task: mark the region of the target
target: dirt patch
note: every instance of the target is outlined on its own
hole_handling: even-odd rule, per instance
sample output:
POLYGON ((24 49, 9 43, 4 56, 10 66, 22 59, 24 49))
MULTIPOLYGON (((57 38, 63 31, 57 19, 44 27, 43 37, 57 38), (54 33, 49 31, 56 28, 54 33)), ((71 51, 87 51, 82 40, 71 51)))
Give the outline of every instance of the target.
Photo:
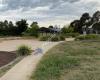
POLYGON ((16 59, 16 54, 12 53, 13 52, 8 52, 0 51, 0 67, 1 67, 9 63, 15 59, 16 59))

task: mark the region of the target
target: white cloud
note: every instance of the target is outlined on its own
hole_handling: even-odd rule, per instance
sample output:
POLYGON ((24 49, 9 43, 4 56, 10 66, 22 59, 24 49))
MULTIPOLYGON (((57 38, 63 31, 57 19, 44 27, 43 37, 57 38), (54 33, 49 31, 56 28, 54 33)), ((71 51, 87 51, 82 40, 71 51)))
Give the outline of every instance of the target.
POLYGON ((83 13, 88 12, 92 15, 95 11, 100 10, 100 0, 5 0, 3 1, 3 5, 0 9, 0 20, 4 20, 6 19, 14 21, 19 20, 23 18, 27 19, 29 22, 30 24, 33 21, 38 21, 41 26, 49 26, 47 25, 52 24, 56 25, 54 24, 64 25, 75 19, 79 19, 79 18, 83 13))

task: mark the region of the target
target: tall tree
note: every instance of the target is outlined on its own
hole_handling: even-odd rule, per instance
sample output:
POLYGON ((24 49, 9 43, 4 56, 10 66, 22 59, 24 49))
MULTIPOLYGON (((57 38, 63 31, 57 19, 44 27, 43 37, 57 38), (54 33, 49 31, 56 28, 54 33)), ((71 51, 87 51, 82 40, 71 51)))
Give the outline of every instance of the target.
POLYGON ((96 11, 93 15, 93 19, 92 17, 93 23, 96 23, 100 21, 100 11, 96 11))
POLYGON ((47 28, 53 28, 53 26, 51 25, 47 28))
POLYGON ((15 35, 16 34, 15 27, 12 21, 10 21, 8 25, 9 26, 8 30, 8 34, 11 35, 15 35))
POLYGON ((83 13, 80 19, 81 20, 75 20, 70 24, 72 28, 73 27, 75 32, 78 32, 82 34, 83 33, 83 29, 85 26, 86 30, 87 30, 87 29, 91 24, 91 18, 89 14, 90 13, 83 13))
POLYGON ((7 25, 9 24, 7 20, 5 20, 3 24, 5 25, 3 26, 6 30, 9 26, 7 25))
POLYGON ((80 20, 73 20, 75 21, 71 22, 70 27, 72 27, 74 30, 74 32, 78 32, 81 33, 82 31, 81 32, 80 20))
POLYGON ((26 20, 22 19, 21 21, 17 21, 16 23, 17 31, 17 35, 21 35, 23 32, 27 30, 28 26, 28 24, 26 20))
POLYGON ((33 22, 30 27, 29 31, 31 36, 33 36, 38 37, 39 33, 39 27, 37 22, 33 22))
POLYGON ((100 22, 97 22, 99 23, 95 23, 93 26, 93 29, 96 34, 100 33, 100 22))
POLYGON ((12 21, 10 21, 8 25, 10 27, 14 27, 14 25, 12 21))

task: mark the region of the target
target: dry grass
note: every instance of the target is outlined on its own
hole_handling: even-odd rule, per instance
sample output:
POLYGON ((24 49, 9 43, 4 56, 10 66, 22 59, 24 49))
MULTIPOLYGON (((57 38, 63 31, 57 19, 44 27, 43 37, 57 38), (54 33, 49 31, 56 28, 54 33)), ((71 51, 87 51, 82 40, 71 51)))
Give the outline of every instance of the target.
POLYGON ((49 51, 48 52, 43 58, 40 63, 39 63, 35 72, 36 73, 32 75, 31 79, 34 80, 100 80, 100 46, 100 42, 86 41, 76 41, 74 42, 65 42, 60 44, 49 51))

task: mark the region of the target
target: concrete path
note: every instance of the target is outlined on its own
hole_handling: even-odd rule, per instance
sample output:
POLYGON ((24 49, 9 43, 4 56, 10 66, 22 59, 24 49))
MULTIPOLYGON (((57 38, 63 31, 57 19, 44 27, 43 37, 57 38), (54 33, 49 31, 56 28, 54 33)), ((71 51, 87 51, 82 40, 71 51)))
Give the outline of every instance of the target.
MULTIPOLYGON (((44 52, 43 53, 43 54, 34 55, 34 51, 33 54, 26 57, 17 64, 10 70, 2 77, 1 76, 0 80, 29 80, 30 77, 33 71, 35 70, 36 66, 42 57, 45 52, 46 54, 46 50, 47 51, 51 48, 59 43, 59 42, 54 43, 52 42, 47 42, 45 45, 43 41, 42 44, 40 41, 40 45, 44 45, 42 47, 44 52)), ((10 51, 16 47, 14 46, 10 47, 12 48, 7 48, 6 46, 7 51, 10 51)), ((14 41, 18 43, 17 45, 19 45, 19 42, 21 41, 14 41)), ((39 47, 39 45, 36 46, 36 44, 34 48, 39 47)), ((5 42, 6 45, 6 43, 9 44, 12 42, 9 43, 5 42)), ((15 44, 13 41, 12 44, 15 44)), ((3 43, 1 44, 0 45, 1 45, 5 44, 3 43)), ((1 49, 2 50, 3 50, 2 46, 1 49)), ((29 44, 32 45, 32 44, 33 43, 29 44)))

